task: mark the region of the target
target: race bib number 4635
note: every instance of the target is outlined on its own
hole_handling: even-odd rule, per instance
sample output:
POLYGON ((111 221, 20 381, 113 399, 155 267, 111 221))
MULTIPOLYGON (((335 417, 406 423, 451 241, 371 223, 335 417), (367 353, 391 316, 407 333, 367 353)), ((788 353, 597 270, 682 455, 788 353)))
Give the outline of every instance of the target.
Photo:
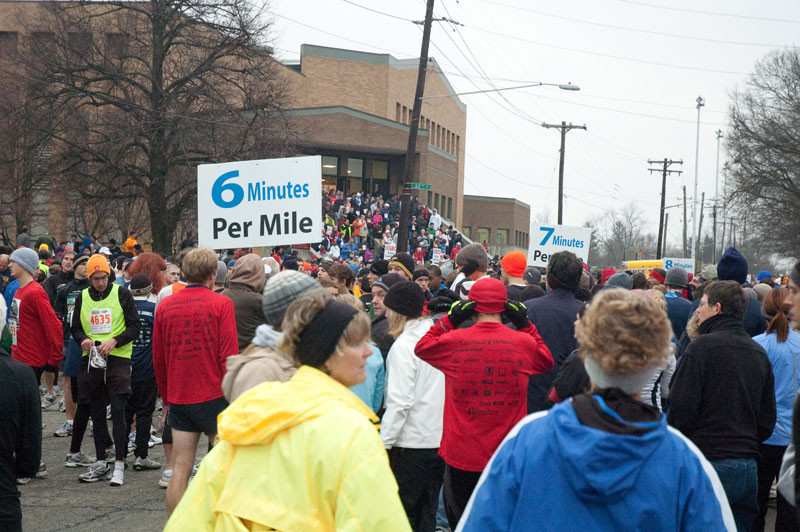
POLYGON ((89 320, 90 324, 90 334, 108 334, 112 332, 112 314, 111 309, 91 309, 89 320))

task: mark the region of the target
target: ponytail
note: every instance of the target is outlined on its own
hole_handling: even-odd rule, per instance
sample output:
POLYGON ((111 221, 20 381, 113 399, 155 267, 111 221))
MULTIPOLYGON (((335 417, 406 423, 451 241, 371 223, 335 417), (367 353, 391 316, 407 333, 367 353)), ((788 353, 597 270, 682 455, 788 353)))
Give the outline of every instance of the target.
POLYGON ((786 300, 789 291, 783 287, 773 288, 764 298, 763 305, 763 312, 771 317, 768 323, 766 331, 767 334, 776 333, 778 341, 782 343, 786 342, 789 332, 789 322, 787 314, 789 310, 789 306, 786 300))

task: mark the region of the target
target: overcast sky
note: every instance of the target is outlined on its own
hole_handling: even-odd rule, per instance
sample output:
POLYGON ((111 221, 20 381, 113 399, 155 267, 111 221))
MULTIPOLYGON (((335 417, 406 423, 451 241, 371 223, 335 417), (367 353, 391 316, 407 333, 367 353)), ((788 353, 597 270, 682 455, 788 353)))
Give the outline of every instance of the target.
MULTIPOLYGON (((434 16, 452 18, 464 26, 434 22, 430 52, 458 92, 513 86, 527 82, 572 83, 581 86, 581 92, 566 92, 550 86, 461 97, 468 107, 465 170, 465 193, 519 198, 531 206, 533 219, 547 214, 555 222, 557 199, 559 132, 541 127, 540 122, 586 124, 589 130, 573 130, 567 134, 565 180, 565 225, 582 225, 589 217, 634 201, 644 210, 649 231, 657 233, 661 178, 648 172, 647 159, 683 159, 682 174, 668 177, 666 205, 681 203, 684 184, 691 204, 695 172, 696 98, 701 94, 707 102, 701 111, 699 170, 699 189, 709 201, 714 197, 717 144, 715 130, 725 131, 731 91, 744 85, 757 60, 770 51, 795 44, 800 31, 800 3, 796 0, 754 2, 746 0, 561 0, 557 2, 514 0, 436 0, 434 16)), ((425 13, 425 0, 352 0, 356 4, 399 17, 393 19, 341 0, 270 0, 277 57, 297 61, 302 43, 386 53, 402 59, 420 55, 421 27, 402 19, 422 20, 425 13)), ((679 244, 682 210, 674 207, 670 212, 668 242, 679 244)), ((720 167, 726 158, 723 142, 720 167)))

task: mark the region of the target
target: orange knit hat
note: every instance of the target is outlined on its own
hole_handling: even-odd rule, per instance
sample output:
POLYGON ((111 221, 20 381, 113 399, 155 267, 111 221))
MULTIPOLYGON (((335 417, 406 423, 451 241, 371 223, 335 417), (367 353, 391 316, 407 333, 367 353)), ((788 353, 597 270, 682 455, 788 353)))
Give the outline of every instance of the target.
POLYGON ((100 272, 104 272, 110 276, 110 269, 109 264, 107 260, 104 256, 97 254, 90 256, 87 267, 87 276, 90 277, 95 273, 100 272))

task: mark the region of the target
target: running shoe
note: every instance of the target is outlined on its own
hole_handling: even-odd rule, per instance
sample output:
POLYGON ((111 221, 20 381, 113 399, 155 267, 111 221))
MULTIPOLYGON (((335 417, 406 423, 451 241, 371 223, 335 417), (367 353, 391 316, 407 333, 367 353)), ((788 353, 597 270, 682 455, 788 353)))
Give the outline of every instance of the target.
POLYGON ((54 395, 45 395, 41 406, 42 409, 47 409, 54 405, 56 401, 56 396, 54 395))
POLYGON ((171 479, 171 478, 173 471, 171 470, 164 470, 158 482, 158 485, 162 488, 167 488, 171 479))
POLYGON ((144 458, 138 457, 134 460, 133 469, 137 471, 152 470, 157 470, 161 468, 161 464, 158 462, 149 458, 144 458))
POLYGON ((59 409, 58 407, 59 412, 66 412, 66 408, 65 403, 63 400, 60 400, 59 403, 59 409))
POLYGON ((156 401, 155 408, 156 411, 161 411, 163 408, 163 401, 161 397, 158 397, 156 401))
POLYGON ((116 453, 115 448, 112 444, 112 446, 106 449, 106 460, 110 462, 114 462, 116 459, 116 453))
POLYGON ((46 395, 47 391, 47 390, 46 386, 42 385, 39 386, 39 391, 40 395, 46 395))
POLYGON ((28 478, 17 478, 16 480, 16 484, 19 485, 26 485, 30 483, 32 479, 31 477, 26 477, 28 478))
POLYGON ((106 410, 106 419, 109 420, 111 419, 111 406, 109 405, 107 405, 106 410))
POLYGON ((88 467, 92 466, 97 463, 95 459, 87 456, 80 452, 73 454, 67 454, 65 461, 65 467, 69 467, 73 468, 78 467, 88 467))
POLYGON ((54 437, 67 437, 72 435, 73 429, 73 424, 68 422, 64 422, 62 426, 54 432, 54 437))
POLYGON ((128 452, 129 454, 134 452, 136 448, 136 442, 135 444, 136 435, 136 431, 133 431, 129 436, 128 448, 128 452))
POLYGON ((148 447, 152 448, 154 446, 160 444, 162 444, 163 439, 159 437, 154 435, 151 435, 149 440, 148 443, 148 447))
POLYGON ((124 485, 124 470, 120 470, 114 469, 112 473, 111 478, 109 485, 112 487, 118 487, 124 485))
POLYGON ((54 388, 54 395, 58 396, 62 396, 63 395, 63 391, 61 389, 58 385, 55 385, 54 388))
POLYGON ((95 463, 94 465, 90 466, 87 472, 79 475, 79 480, 82 482, 92 483, 97 481, 111 478, 112 467, 105 463, 95 463))
POLYGON ((34 478, 38 479, 42 479, 48 477, 48 473, 46 469, 46 466, 44 462, 40 462, 39 468, 37 472, 34 477, 34 478))

